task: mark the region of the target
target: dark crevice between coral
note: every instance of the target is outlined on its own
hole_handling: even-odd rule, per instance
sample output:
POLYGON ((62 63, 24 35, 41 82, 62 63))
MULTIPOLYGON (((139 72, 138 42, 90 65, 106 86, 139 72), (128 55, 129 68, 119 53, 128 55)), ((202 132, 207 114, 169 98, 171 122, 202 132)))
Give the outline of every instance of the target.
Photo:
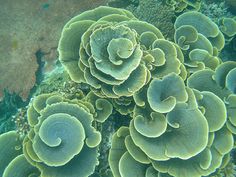
POLYGON ((89 177, 103 176, 106 176, 107 171, 110 169, 108 161, 108 157, 109 151, 111 147, 111 141, 112 136, 120 127, 125 126, 129 126, 130 121, 130 117, 126 115, 122 115, 119 113, 115 111, 104 123, 97 123, 97 125, 95 127, 101 132, 102 138, 102 143, 100 144, 99 151, 99 156, 98 161, 99 159, 99 165, 97 166, 94 174, 89 177))
POLYGON ((219 57, 224 61, 222 62, 231 61, 236 61, 236 46, 235 48, 236 44, 236 36, 235 38, 231 40, 229 44, 225 45, 225 46, 219 55, 219 57))
POLYGON ((45 64, 44 60, 43 62, 42 59, 43 55, 44 57, 44 53, 40 50, 39 50, 35 53, 37 61, 37 62, 39 66, 37 71, 36 72, 36 85, 40 84, 43 80, 44 78, 43 73, 42 71, 45 64))
POLYGON ((28 102, 32 96, 36 91, 38 86, 43 81, 44 77, 43 73, 42 71, 45 64, 46 63, 42 61, 42 56, 43 58, 44 54, 41 50, 38 50, 35 54, 37 60, 38 66, 38 68, 35 74, 36 78, 35 84, 33 88, 31 90, 28 98, 29 98, 28 102))
POLYGON ((27 103, 22 101, 22 100, 19 95, 18 95, 14 93, 12 94, 10 93, 6 90, 4 90, 4 95, 3 99, 0 103, 0 134, 1 134, 8 131, 16 129, 15 128, 15 124, 12 118, 17 112, 19 108, 24 107, 29 103, 27 103))

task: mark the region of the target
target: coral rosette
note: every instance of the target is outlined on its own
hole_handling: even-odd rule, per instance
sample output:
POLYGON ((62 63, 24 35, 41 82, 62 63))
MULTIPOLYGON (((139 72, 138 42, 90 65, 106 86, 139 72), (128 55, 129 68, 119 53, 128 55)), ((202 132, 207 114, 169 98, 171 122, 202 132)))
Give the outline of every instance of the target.
POLYGON ((177 57, 176 45, 164 39, 162 34, 157 28, 150 24, 136 19, 129 11, 108 7, 99 7, 93 10, 87 11, 71 19, 65 26, 63 30, 58 49, 60 54, 60 60, 72 79, 77 82, 87 82, 98 96, 112 98, 118 98, 124 96, 129 97, 142 88, 150 79, 152 73, 154 77, 161 77, 168 73, 173 72, 180 73, 180 67, 181 63, 177 57))
POLYGON ((98 154, 98 146, 101 140, 101 135, 92 126, 92 122, 94 119, 93 115, 88 103, 80 101, 71 101, 63 99, 62 97, 57 95, 44 94, 35 98, 32 104, 28 110, 28 119, 31 127, 32 127, 27 137, 25 137, 23 144, 23 151, 27 159, 32 165, 37 167, 41 172, 42 176, 46 176, 50 177, 55 176, 59 177, 70 176, 82 177, 92 174, 98 162, 97 158, 98 154))
MULTIPOLYGON (((101 175, 119 177, 172 177, 198 177, 212 175, 225 168, 230 161, 230 153, 234 146, 234 136, 236 132, 236 62, 232 61, 222 62, 218 53, 223 49, 225 40, 223 33, 232 37, 235 33, 229 29, 229 24, 233 23, 232 19, 221 20, 221 32, 216 24, 204 15, 198 12, 186 12, 177 17, 175 24, 175 43, 165 39, 160 31, 154 26, 146 22, 138 20, 129 11, 115 8, 101 6, 92 10, 86 11, 71 19, 63 29, 58 49, 60 56, 60 60, 72 80, 79 83, 86 83, 90 90, 86 89, 86 95, 80 90, 74 90, 80 97, 66 98, 56 93, 42 94, 34 98, 27 111, 27 116, 30 130, 22 141, 15 131, 0 135, 0 152, 6 153, 6 157, 0 156, 0 160, 5 161, 0 169, 0 174, 6 177, 19 176, 27 172, 32 176, 40 173, 44 177, 83 177, 101 175), (106 151, 110 148, 108 160, 105 167, 100 169, 106 156, 98 156, 106 151), (7 152, 7 146, 15 147, 23 143, 23 151, 12 148, 7 152), (110 144, 111 130, 115 129, 117 125, 123 125, 113 134, 110 144), (108 139, 109 144, 99 145, 108 139), (114 123, 115 117, 123 117, 114 123), (24 169, 17 174, 18 167, 24 169), (6 141, 6 147, 1 143, 6 141), (105 122, 112 114, 112 118, 105 122)), ((198 9, 199 1, 171 1, 172 2, 180 2, 198 9)))

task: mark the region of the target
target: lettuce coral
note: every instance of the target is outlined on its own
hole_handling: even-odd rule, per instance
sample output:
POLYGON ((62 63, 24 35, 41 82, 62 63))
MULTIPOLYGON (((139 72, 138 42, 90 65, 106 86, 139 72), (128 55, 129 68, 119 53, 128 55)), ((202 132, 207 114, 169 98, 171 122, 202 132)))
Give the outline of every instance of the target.
MULTIPOLYGON (((123 127, 119 129, 113 137, 111 150, 110 151, 109 162, 114 176, 131 176, 139 174, 144 177, 151 170, 157 175, 169 175, 177 177, 186 177, 191 176, 195 177, 206 176, 212 173, 219 168, 224 157, 230 152, 233 147, 233 136, 231 131, 225 126, 226 120, 228 124, 229 111, 227 106, 222 99, 222 95, 217 96, 217 91, 201 89, 199 90, 187 88, 182 81, 182 86, 171 87, 181 81, 181 77, 179 82, 178 77, 173 74, 169 74, 163 78, 162 82, 155 79, 152 80, 148 87, 141 92, 136 94, 135 99, 137 103, 134 110, 133 118, 130 123, 130 127, 123 127), (160 105, 156 107, 160 109, 151 108, 153 101, 159 100, 159 94, 163 93, 158 88, 165 88, 164 95, 160 97, 166 102, 160 103, 164 104, 168 111, 163 112, 160 105), (175 103, 174 106, 168 106, 163 103, 175 103), (157 82, 156 87, 152 84, 157 82), (168 80, 167 84, 165 84, 165 80, 168 80), (151 100, 148 98, 152 95, 151 100), (182 100, 177 99, 179 96, 182 100), (214 109, 212 106, 214 103, 214 109)), ((191 83, 192 78, 199 72, 195 72, 188 80, 188 86, 199 89, 202 84, 198 79, 192 79, 198 83, 200 87, 194 87, 191 83)), ((225 69, 217 67, 218 73, 223 73, 217 76, 222 78, 225 69)), ((212 89, 217 88, 214 86, 212 89)))
POLYGON ((227 42, 229 42, 233 39, 236 34, 236 17, 232 18, 224 17, 225 18, 221 18, 219 21, 220 26, 220 30, 225 34, 227 38, 226 37, 227 42))
MULTIPOLYGON (((225 108, 219 111, 219 114, 213 122, 210 117, 215 115, 211 109, 211 105, 204 104, 203 108, 207 111, 204 112, 200 111, 199 105, 193 100, 189 100, 189 105, 180 103, 171 111, 166 115, 159 115, 159 119, 153 116, 154 119, 143 122, 143 126, 151 129, 152 134, 156 131, 160 132, 154 137, 139 130, 139 126, 135 125, 135 120, 140 118, 137 115, 131 122, 129 127, 122 127, 113 135, 112 146, 110 152, 109 161, 114 177, 123 176, 130 177, 135 175, 146 176, 152 168, 153 174, 167 173, 177 177, 186 177, 190 176, 197 177, 209 175, 219 167, 223 158, 233 147, 233 137, 231 133, 227 128, 223 126, 226 120, 225 108), (157 127, 153 129, 154 125, 161 125, 164 120, 168 124, 162 128, 157 127)), ((218 109, 222 107, 222 102, 219 98, 212 94, 209 94, 211 98, 206 97, 204 102, 208 104, 210 99, 216 99, 219 103, 218 109)), ((189 97, 191 94, 192 99, 194 98, 193 92, 189 92, 189 97)), ((148 119, 143 117, 141 120, 148 119)))
POLYGON ((93 173, 95 167, 98 163, 97 157, 98 155, 98 146, 101 140, 101 135, 92 126, 92 121, 94 121, 94 117, 92 113, 93 107, 90 103, 79 101, 69 101, 63 100, 63 98, 57 95, 44 94, 37 97, 33 102, 28 111, 28 116, 29 122, 32 127, 31 131, 28 136, 23 141, 24 146, 23 150, 26 157, 31 163, 32 165, 36 166, 40 169, 42 176, 46 176, 50 177, 55 176, 87 176, 93 173))
POLYGON ((0 135, 0 153, 2 154, 6 154, 3 156, 1 155, 0 158, 1 162, 0 171, 0 175, 1 177, 6 167, 16 156, 21 154, 22 152, 22 150, 20 150, 21 142, 17 133, 13 131, 11 131, 0 135), (19 146, 18 151, 16 147, 19 146), (10 149, 8 148, 11 147, 10 149))
POLYGON ((198 11, 200 9, 201 5, 201 0, 165 0, 167 4, 172 5, 175 10, 176 13, 179 13, 185 10, 185 9, 190 10, 194 10, 198 11))
POLYGON ((234 18, 222 18, 220 21, 221 26, 222 24, 221 28, 222 32, 228 36, 231 37, 235 35, 236 33, 236 29, 235 31, 236 27, 236 19, 234 18))
POLYGON ((0 135, 0 158, 1 162, 0 171, 0 175, 4 177, 12 177, 33 176, 39 176, 39 171, 28 162, 25 157, 22 153, 22 139, 16 131, 11 131, 0 135))
POLYGON ((191 11, 182 14, 178 16, 175 22, 175 41, 181 48, 185 52, 187 56, 185 59, 185 61, 188 71, 192 73, 198 70, 204 69, 206 67, 214 69, 221 63, 221 59, 218 56, 219 52, 223 49, 225 42, 224 36, 223 35, 219 28, 211 19, 204 15, 198 12, 191 11))
POLYGON ((207 70, 202 70, 195 73, 190 76, 187 83, 189 87, 197 89, 200 91, 205 91, 212 92, 223 100, 224 100, 224 104, 226 105, 227 111, 227 115, 228 119, 226 124, 228 128, 231 132, 235 134, 236 132, 235 124, 236 116, 236 110, 235 112, 236 104, 236 84, 235 86, 236 80, 236 71, 236 62, 232 61, 227 61, 217 67, 215 71, 209 69, 207 70))
MULTIPOLYGON (((92 10, 86 11, 71 19, 63 29, 58 49, 60 56, 60 61, 72 80, 79 83, 87 84, 90 88, 85 94, 79 89, 75 91, 79 96, 65 98, 57 93, 41 94, 33 99, 28 108, 27 115, 30 130, 26 136, 18 142, 14 137, 20 136, 13 132, 7 133, 0 136, 0 141, 6 141, 9 146, 23 145, 23 152, 12 148, 3 159, 5 160, 4 166, 0 170, 0 174, 10 174, 14 176, 17 169, 21 168, 29 171, 32 175, 41 173, 42 177, 83 177, 92 176, 137 177, 197 177, 213 175, 225 168, 230 160, 230 153, 233 148, 236 131, 236 61, 222 62, 218 55, 224 46, 225 38, 218 26, 207 17, 198 12, 187 12, 179 15, 175 23, 175 42, 165 39, 160 30, 148 23, 137 19, 132 13, 126 10, 102 6, 92 10), (98 158, 101 149, 102 136, 96 127, 109 128, 103 124, 112 115, 112 120, 117 121, 119 127, 107 144, 110 148, 107 167, 103 169, 95 169, 99 163, 98 158), (126 118, 125 126, 121 126, 120 116, 126 118), (104 172, 101 176, 100 172, 104 172)), ((0 142, 0 152, 5 152, 6 148, 0 142)))
POLYGON ((167 73, 174 72, 179 73, 180 62, 177 57, 176 48, 174 44, 163 39, 163 36, 159 30, 152 25, 138 20, 129 12, 124 10, 106 7, 99 7, 95 9, 81 14, 75 17, 66 24, 63 30, 61 39, 59 45, 60 60, 70 75, 72 80, 79 82, 87 82, 99 96, 113 98, 118 98, 122 96, 129 97, 142 88, 150 79, 151 72, 154 77, 164 76, 167 73), (174 59, 171 59, 172 53, 168 54, 168 50, 173 51, 174 59), (79 51, 75 48, 79 45, 79 51))
POLYGON ((97 98, 94 94, 89 94, 82 100, 68 100, 57 94, 51 93, 53 94, 42 94, 36 97, 28 108, 27 115, 28 121, 31 128, 27 136, 25 136, 23 142, 18 140, 21 137, 15 132, 11 132, 1 135, 0 141, 7 143, 11 147, 11 151, 7 150, 4 146, 0 146, 1 153, 8 153, 3 161, 4 163, 1 169, 1 174, 6 166, 3 176, 5 177, 20 176, 30 175, 30 171, 38 173, 34 174, 37 176, 40 172, 42 176, 46 177, 59 176, 63 177, 68 176, 82 176, 82 177, 90 175, 94 172, 95 167, 98 163, 98 146, 101 141, 101 135, 91 124, 96 120, 101 122, 108 118, 112 111, 112 107, 110 102, 101 98, 97 98), (15 174, 19 168, 23 169, 22 173, 15 174), (16 150, 16 146, 19 146, 18 151, 16 150), (21 145, 23 145, 23 153, 22 149, 21 145))
POLYGON ((13 177, 11 176, 17 177, 28 176, 33 177, 37 177, 41 174, 40 173, 37 168, 31 165, 27 160, 23 154, 20 155, 13 159, 10 163, 6 168, 3 175, 5 177, 13 177))

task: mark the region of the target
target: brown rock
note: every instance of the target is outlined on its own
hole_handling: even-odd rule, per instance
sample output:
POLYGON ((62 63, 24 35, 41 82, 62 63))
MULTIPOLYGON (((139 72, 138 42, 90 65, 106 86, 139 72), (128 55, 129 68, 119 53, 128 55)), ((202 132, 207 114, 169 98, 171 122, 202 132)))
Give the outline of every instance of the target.
MULTIPOLYGON (((83 11, 93 8, 106 3, 106 0, 49 0, 51 1, 43 0, 0 0, 0 55, 0 97, 2 97, 4 89, 6 89, 11 93, 16 93, 20 95, 24 101, 27 99, 30 92, 36 81, 35 73, 37 70, 38 66, 35 53, 39 50, 47 54, 57 47, 57 46, 61 31, 65 23, 72 17, 83 11)), ((46 57, 51 61, 45 63, 52 63, 53 58, 56 59, 57 54, 54 51, 54 56, 46 57)))

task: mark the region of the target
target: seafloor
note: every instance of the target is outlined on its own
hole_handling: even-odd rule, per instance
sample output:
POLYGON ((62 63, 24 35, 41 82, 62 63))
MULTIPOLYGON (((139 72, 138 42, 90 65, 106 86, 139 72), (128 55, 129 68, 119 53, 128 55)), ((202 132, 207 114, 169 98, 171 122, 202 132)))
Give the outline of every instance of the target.
MULTIPOLYGON (((236 0, 0 0, 0 176, 3 174, 4 168, 1 160, 5 159, 4 149, 1 147, 6 145, 1 140, 1 135, 14 130, 22 139, 27 136, 32 127, 29 123, 29 107, 38 95, 56 93, 68 100, 80 99, 87 95, 92 90, 96 93, 87 82, 79 83, 68 73, 63 60, 59 60, 58 45, 64 25, 73 17, 81 13, 95 8, 101 6, 107 6, 120 9, 125 9, 131 12, 139 20, 152 24, 162 32, 163 36, 166 40, 174 42, 181 47, 181 39, 176 42, 176 30, 175 21, 181 15, 188 12, 198 12, 206 16, 217 26, 225 41, 223 47, 212 55, 218 63, 209 63, 197 58, 197 62, 206 64, 199 70, 206 70, 210 69, 215 72, 219 66, 228 62, 232 62, 230 68, 236 72, 236 0)), ((112 147, 112 137, 121 126, 128 127, 135 114, 134 111, 138 105, 136 101, 138 93, 126 95, 125 94, 118 98, 108 98, 113 108, 108 118, 104 121, 94 121, 92 126, 101 134, 101 141, 98 147, 98 162, 94 171, 90 176, 100 176, 145 177, 139 172, 127 175, 127 173, 115 173, 108 161, 109 152, 112 147)), ((229 101, 228 97, 221 96, 221 91, 219 98, 225 106, 227 116, 222 126, 229 131, 234 139, 236 134, 236 74, 226 77, 230 79, 228 86, 219 86, 223 90, 228 89, 231 100, 229 101), (233 127, 229 128, 228 124, 233 127)), ((236 161, 235 144, 224 157, 220 166, 215 169, 212 173, 205 175, 211 177, 215 176, 230 177, 236 176, 236 161)), ((202 89, 210 85, 208 81, 201 80, 194 93, 199 96, 199 100, 204 91, 210 91, 202 89)), ((195 177, 182 174, 177 174, 164 170, 160 172, 153 172, 153 176, 162 176, 195 177)), ((187 79, 196 71, 191 69, 192 63, 183 63, 183 67, 187 66, 186 72, 186 76, 179 74, 183 79, 185 84, 187 79)), ((206 114, 207 110, 203 102, 199 101, 198 110, 202 111, 202 114, 206 114)), ((186 43, 183 47, 183 55, 189 55, 189 51, 195 47, 191 46, 190 49, 184 48, 190 44, 186 43)), ((214 112, 218 103, 216 100, 207 104, 211 104, 209 110, 214 112)), ((163 88, 165 89, 164 97, 168 95, 168 88, 163 88)), ((211 130, 209 134, 216 136, 215 130, 211 130)), ((197 26, 205 23, 200 20, 197 26)), ((134 168, 134 166, 127 164, 128 168, 134 168)), ((155 101, 155 96, 159 93, 154 93, 153 98, 155 101)), ((209 41, 215 37, 209 36, 209 41)), ((203 161, 201 165, 208 166, 203 161)), ((4 177, 17 177, 19 176, 5 176, 4 177)), ((167 56, 169 51, 163 54, 167 56)), ((215 122, 221 121, 215 118, 215 122)), ((182 163, 186 165, 185 163, 176 161, 176 163, 182 163)), ((147 162, 145 168, 149 168, 147 162)), ((211 145, 208 141, 209 150, 211 145)), ((156 67, 155 64, 149 67, 156 67)), ((163 142, 168 142, 168 140, 163 140, 163 142)), ((139 170, 144 166, 139 166, 139 170)), ((103 95, 102 99, 107 98, 103 95)), ((163 76, 157 77, 163 79, 163 76)), ((146 111, 142 116, 150 110, 146 111)))

